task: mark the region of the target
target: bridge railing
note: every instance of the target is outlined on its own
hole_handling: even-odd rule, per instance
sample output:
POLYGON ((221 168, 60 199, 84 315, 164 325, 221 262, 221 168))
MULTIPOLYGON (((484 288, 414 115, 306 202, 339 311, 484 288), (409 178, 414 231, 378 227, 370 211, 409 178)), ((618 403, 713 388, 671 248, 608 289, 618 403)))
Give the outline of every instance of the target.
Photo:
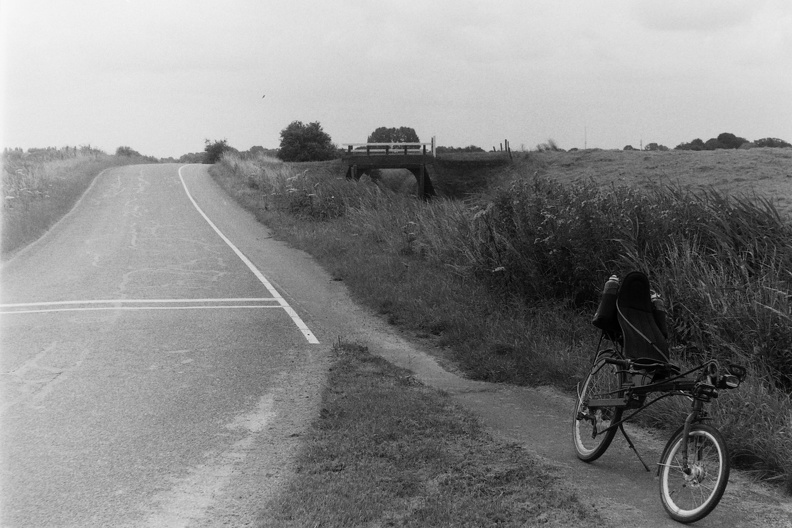
POLYGON ((402 155, 425 155, 429 154, 434 157, 435 153, 435 141, 433 137, 431 142, 425 143, 416 142, 412 143, 347 143, 343 144, 347 150, 347 155, 354 156, 359 156, 402 155))

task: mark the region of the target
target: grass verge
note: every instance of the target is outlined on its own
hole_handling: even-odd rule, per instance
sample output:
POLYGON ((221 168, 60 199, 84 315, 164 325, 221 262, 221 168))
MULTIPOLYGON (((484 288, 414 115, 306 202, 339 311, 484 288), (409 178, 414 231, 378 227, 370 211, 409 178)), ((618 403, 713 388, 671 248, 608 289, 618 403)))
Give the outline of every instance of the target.
MULTIPOLYGON (((598 335, 589 323, 601 284, 609 274, 644 269, 668 302, 675 342, 673 356, 682 366, 708 357, 750 365, 749 380, 737 391, 723 395, 712 408, 712 420, 722 430, 739 467, 792 490, 792 347, 789 264, 792 260, 792 225, 768 200, 734 197, 714 191, 689 191, 679 187, 601 187, 593 181, 562 184, 550 176, 532 176, 549 169, 531 155, 486 178, 500 181, 483 195, 463 200, 438 199, 427 204, 371 182, 345 182, 340 165, 289 164, 226 159, 211 169, 216 180, 281 238, 311 254, 338 279, 345 281, 355 299, 373 308, 389 321, 425 339, 473 379, 527 384, 552 384, 570 393, 587 373, 598 335)), ((648 423, 672 429, 681 422, 678 405, 657 406, 642 414, 648 423)))
POLYGON ((586 506, 538 461, 518 446, 499 443, 489 436, 469 413, 454 405, 448 396, 417 382, 410 373, 368 353, 364 346, 339 341, 334 348, 334 362, 323 397, 321 416, 313 423, 298 461, 296 476, 280 496, 271 502, 261 514, 261 527, 441 526, 602 526, 604 521, 593 508, 586 506))

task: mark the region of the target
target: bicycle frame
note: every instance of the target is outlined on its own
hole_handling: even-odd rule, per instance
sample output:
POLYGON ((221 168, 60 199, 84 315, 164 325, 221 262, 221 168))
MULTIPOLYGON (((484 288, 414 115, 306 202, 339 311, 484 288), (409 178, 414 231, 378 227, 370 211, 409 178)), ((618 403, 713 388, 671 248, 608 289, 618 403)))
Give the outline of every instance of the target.
MULTIPOLYGON (((702 422, 708 418, 704 405, 717 395, 718 363, 714 360, 708 360, 698 366, 657 382, 637 386, 631 381, 623 382, 618 389, 605 395, 611 397, 587 400, 587 408, 594 409, 604 407, 630 409, 637 409, 633 413, 613 423, 601 431, 595 432, 595 436, 602 435, 613 429, 622 428, 623 424, 662 399, 673 396, 684 396, 692 399, 691 410, 683 425, 683 450, 682 454, 683 470, 686 474, 690 474, 688 451, 688 441, 692 425, 702 422), (652 393, 663 393, 648 403, 644 403, 645 398, 652 393), (699 371, 703 371, 694 380, 686 376, 699 371)), ((616 372, 624 375, 626 379, 632 380, 637 376, 647 376, 653 366, 664 366, 660 364, 643 364, 639 366, 632 360, 607 358, 604 363, 616 365, 620 369, 616 372)), ((623 353, 614 340, 614 348, 598 349, 595 359, 605 352, 612 352, 624 359, 623 353)), ((743 376, 737 376, 739 385, 743 376)))

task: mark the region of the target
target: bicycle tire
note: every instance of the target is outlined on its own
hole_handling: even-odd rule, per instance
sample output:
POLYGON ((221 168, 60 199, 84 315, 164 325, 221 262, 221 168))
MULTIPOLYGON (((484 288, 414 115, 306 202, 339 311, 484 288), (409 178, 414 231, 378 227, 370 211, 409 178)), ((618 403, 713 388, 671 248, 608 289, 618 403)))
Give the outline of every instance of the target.
POLYGON ((573 419, 573 441, 577 456, 582 461, 591 462, 602 456, 608 448, 616 434, 617 428, 607 430, 611 424, 620 420, 623 412, 623 408, 611 407, 598 408, 592 412, 586 407, 586 402, 593 397, 619 397, 622 393, 618 390, 621 386, 624 376, 615 365, 606 363, 605 359, 619 357, 613 350, 605 350, 598 355, 583 385, 576 403, 573 419))
POLYGON ((689 463, 693 473, 686 475, 681 468, 682 455, 680 451, 682 444, 683 427, 679 428, 667 443, 660 461, 660 493, 664 508, 673 519, 682 523, 691 523, 706 517, 718 504, 726 488, 730 471, 729 457, 727 447, 720 432, 710 425, 698 423, 691 426, 688 451, 689 463))

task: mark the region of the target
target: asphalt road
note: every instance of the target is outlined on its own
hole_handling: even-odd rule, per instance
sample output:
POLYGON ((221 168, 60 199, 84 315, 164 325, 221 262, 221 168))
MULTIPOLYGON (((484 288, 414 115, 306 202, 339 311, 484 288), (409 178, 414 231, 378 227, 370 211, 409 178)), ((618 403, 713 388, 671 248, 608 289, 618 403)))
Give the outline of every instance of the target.
POLYGON ((2 526, 171 526, 237 524, 255 519, 256 506, 278 487, 300 432, 314 412, 326 366, 326 353, 332 341, 318 342, 329 326, 321 316, 324 300, 312 265, 295 252, 281 252, 266 230, 229 200, 208 176, 205 166, 144 165, 115 168, 100 175, 72 212, 40 240, 3 265, 1 279, 0 349, 2 353, 2 399, 0 406, 2 453, 2 526))

